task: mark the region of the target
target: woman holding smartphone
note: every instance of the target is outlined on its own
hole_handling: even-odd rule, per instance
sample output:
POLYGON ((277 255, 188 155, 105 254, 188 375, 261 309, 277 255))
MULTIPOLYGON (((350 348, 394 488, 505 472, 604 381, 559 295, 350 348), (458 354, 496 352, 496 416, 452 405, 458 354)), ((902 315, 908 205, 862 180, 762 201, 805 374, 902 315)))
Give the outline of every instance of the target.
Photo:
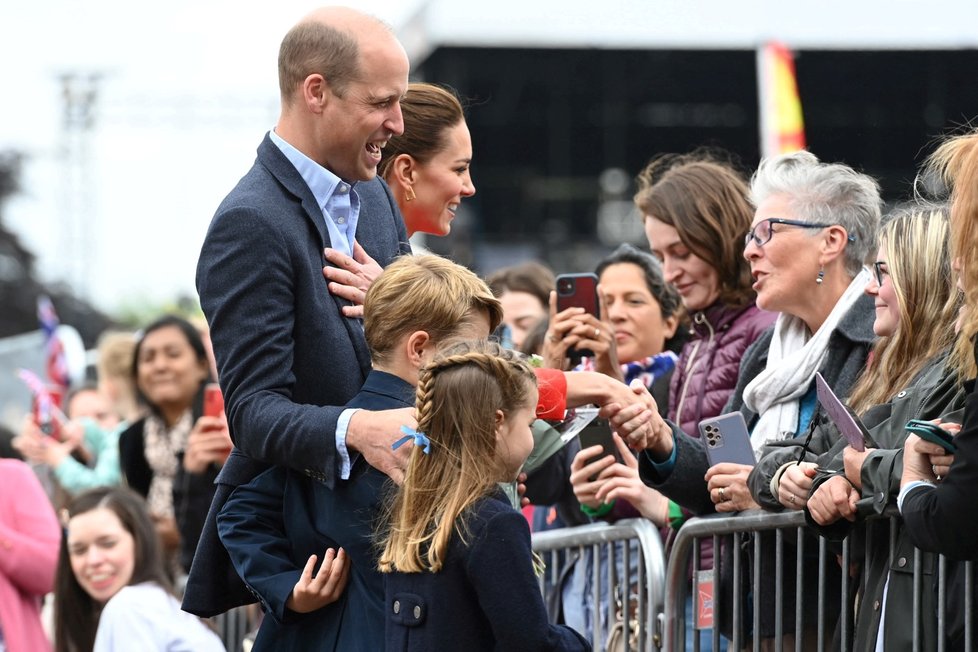
MULTIPOLYGON (((872 275, 863 265, 875 245, 882 203, 877 182, 844 165, 823 163, 805 151, 764 159, 750 181, 750 194, 755 210, 742 254, 749 264, 758 308, 780 313, 773 328, 764 332, 743 354, 737 384, 723 411, 739 410, 745 418, 757 459, 784 447, 783 443, 806 435, 817 406, 813 376, 819 371, 839 397, 846 398, 865 365, 873 340, 873 300, 862 293, 872 275)), ((703 441, 673 427, 671 435, 657 433, 640 459, 640 472, 644 481, 695 513, 737 512, 758 507, 748 485, 751 466, 731 464, 709 465, 703 441)), ((804 508, 816 467, 811 463, 789 467, 778 480, 791 509, 804 508)), ((775 632, 774 604, 762 602, 760 638, 771 638, 775 632)), ((784 631, 794 629, 794 605, 791 599, 784 607, 784 631)), ((806 563, 805 585, 810 586, 819 569, 806 563)), ((793 575, 785 583, 784 594, 794 596, 793 575)), ((769 561, 762 556, 762 579, 775 577, 763 568, 769 561)), ((811 612, 803 619, 808 626, 818 621, 811 612)), ((787 568, 795 561, 786 559, 787 568)))
MULTIPOLYGON (((809 522, 821 536, 839 541, 856 528, 866 542, 866 555, 856 562, 863 568, 853 576, 861 579, 853 649, 911 649, 915 642, 923 649, 938 649, 936 589, 921 591, 920 623, 915 633, 911 615, 914 575, 922 570, 925 583, 933 579, 929 571, 938 563, 932 554, 914 555, 907 529, 901 523, 883 519, 864 521, 865 516, 882 514, 895 501, 907 424, 912 419, 941 419, 958 421, 965 394, 948 356, 954 337, 953 325, 959 302, 952 278, 947 211, 941 207, 913 206, 894 212, 883 227, 874 266, 874 277, 864 290, 877 302, 874 329, 878 337, 872 360, 853 389, 848 405, 859 415, 874 443, 859 452, 836 435, 836 428, 828 423, 817 430, 808 451, 819 467, 807 505, 809 522), (891 559, 904 560, 891 573, 891 559)), ((752 487, 761 504, 782 504, 761 485, 752 487)), ((769 455, 764 462, 776 466, 797 461, 797 451, 789 451, 781 460, 769 455)))
MULTIPOLYGON (((665 280, 675 286, 689 318, 689 338, 684 344, 670 381, 667 417, 691 437, 699 437, 697 426, 701 420, 720 415, 736 384, 740 361, 748 347, 773 323, 777 314, 757 309, 748 263, 742 254, 741 235, 749 229, 752 213, 746 182, 734 167, 704 150, 688 154, 659 156, 651 161, 637 178, 638 191, 633 199, 641 215, 651 251, 662 264, 665 280)), ((593 506, 623 498, 637 505, 655 505, 654 510, 640 507, 639 511, 660 525, 670 525, 663 535, 668 539, 691 513, 672 501, 648 501, 659 494, 638 479, 637 464, 615 464, 608 457, 580 465, 571 478, 578 497, 593 506)), ((700 545, 700 569, 712 569, 714 552, 711 540, 700 545)), ((701 637, 700 646, 704 651, 712 648, 709 637, 701 637)), ((687 641, 693 635, 691 611, 687 618, 687 641)), ((581 451, 584 462, 592 452, 581 451)))
MULTIPOLYGON (((673 343, 679 324, 681 307, 677 291, 664 279, 661 265, 653 256, 630 245, 623 245, 598 264, 596 270, 603 319, 576 306, 557 312, 557 297, 569 289, 559 287, 551 302, 552 319, 544 342, 544 363, 562 368, 569 365, 568 354, 572 349, 586 349, 594 355, 583 359, 577 369, 598 372, 625 382, 639 382, 652 393, 661 413, 668 407, 669 378, 674 372, 677 355, 669 347, 673 343)), ((607 429, 605 444, 589 446, 582 432, 581 448, 562 470, 561 480, 565 488, 568 477, 580 510, 587 516, 611 521, 640 516, 650 519, 660 527, 668 524, 669 502, 665 496, 642 483, 638 475, 638 461, 622 440, 607 429)), ((600 602, 606 607, 609 565, 605 552, 596 558, 586 549, 575 564, 562 592, 564 617, 573 627, 590 635, 597 628, 603 641, 607 636, 609 624, 594 620, 594 565, 598 565, 600 602)), ((634 576, 635 568, 627 571, 619 560, 618 577, 634 576)), ((564 457, 575 452, 573 444, 560 454, 564 457)))
POLYGON ((179 566, 184 571, 189 569, 215 488, 213 481, 232 448, 225 415, 210 417, 201 414, 205 386, 210 379, 210 366, 204 345, 196 328, 185 320, 174 316, 164 316, 146 327, 136 345, 132 369, 140 400, 147 406, 147 415, 121 433, 119 443, 121 468, 126 484, 147 499, 149 508, 168 550, 179 551, 179 566))
POLYGON ((573 307, 557 312, 558 293, 551 294, 551 317, 543 348, 544 364, 549 367, 564 368, 570 366, 570 353, 575 350, 586 350, 592 353, 581 361, 578 370, 595 371, 628 383, 638 378, 650 389, 662 413, 668 401, 669 379, 675 366, 676 355, 684 336, 679 330, 681 315, 679 298, 675 289, 664 278, 661 265, 649 254, 626 243, 600 261, 596 269, 599 302, 601 315, 593 314, 581 307, 573 307))
MULTIPOLYGON (((901 514, 915 544, 925 550, 965 560, 978 560, 978 512, 974 499, 978 475, 978 392, 973 391, 967 396, 961 433, 955 438, 956 450, 953 463, 939 482, 931 456, 940 455, 939 447, 914 435, 908 436, 904 449, 904 462, 899 499, 901 514)), ((961 321, 961 333, 951 358, 959 369, 958 377, 963 380, 975 378, 978 351, 975 347, 975 335, 978 330, 978 232, 978 130, 965 135, 949 139, 929 159, 930 168, 946 181, 951 190, 952 253, 955 257, 955 267, 960 273, 959 287, 964 294, 965 305, 961 321)))

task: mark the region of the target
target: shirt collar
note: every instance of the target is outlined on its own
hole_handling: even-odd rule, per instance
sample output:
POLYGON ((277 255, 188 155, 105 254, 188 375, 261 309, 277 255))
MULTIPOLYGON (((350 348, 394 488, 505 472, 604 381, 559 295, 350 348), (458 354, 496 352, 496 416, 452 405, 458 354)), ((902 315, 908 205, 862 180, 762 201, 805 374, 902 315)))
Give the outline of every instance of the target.
POLYGON ((270 138, 292 164, 306 183, 320 207, 324 208, 332 195, 341 184, 353 189, 357 183, 347 183, 326 168, 314 161, 278 135, 273 128, 269 133, 270 138))

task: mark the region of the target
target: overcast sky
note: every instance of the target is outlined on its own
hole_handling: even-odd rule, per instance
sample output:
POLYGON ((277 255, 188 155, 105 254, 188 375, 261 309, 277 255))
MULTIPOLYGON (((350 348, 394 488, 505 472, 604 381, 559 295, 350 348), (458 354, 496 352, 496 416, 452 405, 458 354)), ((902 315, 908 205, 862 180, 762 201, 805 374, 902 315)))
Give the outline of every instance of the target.
MULTIPOLYGON (((0 148, 25 152, 24 192, 5 207, 5 221, 37 255, 43 280, 64 280, 106 310, 141 302, 156 303, 194 294, 194 271, 203 235, 217 205, 253 162, 257 145, 278 116, 276 57, 281 38, 290 26, 320 3, 315 0, 283 0, 261 6, 224 0, 172 0, 154 3, 125 0, 6 0, 0 4, 0 81, 4 82, 0 111, 0 148), (99 75, 95 125, 86 138, 71 140, 63 125, 64 104, 58 79, 65 72, 99 75)), ((978 47, 978 4, 971 0, 932 0, 922 24, 917 0, 825 0, 816 14, 781 0, 607 0, 596 14, 592 0, 497 0, 491 4, 455 0, 362 0, 349 3, 378 16, 398 28, 424 4, 429 8, 424 29, 403 29, 410 51, 428 39, 472 44, 487 38, 517 45, 570 42, 580 46, 752 47, 773 37, 793 47, 886 48, 978 47)))
MULTIPOLYGON (((49 1, 0 3, 0 63, 4 89, 0 112, 0 150, 16 149, 26 153, 22 192, 4 208, 5 223, 38 255, 39 273, 44 280, 67 280, 106 310, 126 305, 170 300, 181 294, 194 296, 194 269, 205 230, 218 203, 248 169, 264 132, 274 124, 278 110, 276 63, 278 44, 290 25, 321 3, 284 0, 264 6, 221 0, 172 0, 163 4, 123 0, 49 1), (66 72, 99 74, 96 123, 87 138, 67 136, 59 75, 66 72)), ((353 3, 397 27, 417 4, 417 0, 370 0, 353 3)))

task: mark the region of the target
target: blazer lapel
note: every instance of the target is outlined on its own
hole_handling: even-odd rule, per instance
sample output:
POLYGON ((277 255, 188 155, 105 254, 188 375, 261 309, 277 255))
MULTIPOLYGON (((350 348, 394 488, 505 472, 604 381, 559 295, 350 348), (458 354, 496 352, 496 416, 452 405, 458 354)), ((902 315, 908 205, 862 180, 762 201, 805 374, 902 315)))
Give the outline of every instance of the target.
POLYGON ((310 189, 299 173, 288 159, 266 134, 258 150, 258 158, 270 173, 278 180, 281 185, 300 201, 306 218, 318 234, 323 247, 328 246, 330 242, 321 209, 318 205, 310 189))
MULTIPOLYGON (((323 249, 331 245, 322 210, 305 181, 291 163, 267 134, 258 148, 258 158, 270 173, 292 194, 300 201, 305 218, 310 221, 312 226, 319 235, 319 254, 322 267, 327 265, 323 249)), ((348 333, 363 375, 367 376, 371 368, 370 354, 364 338, 362 323, 359 319, 348 318, 342 315, 342 307, 351 304, 329 292, 323 276, 323 289, 331 298, 334 306, 348 333)))

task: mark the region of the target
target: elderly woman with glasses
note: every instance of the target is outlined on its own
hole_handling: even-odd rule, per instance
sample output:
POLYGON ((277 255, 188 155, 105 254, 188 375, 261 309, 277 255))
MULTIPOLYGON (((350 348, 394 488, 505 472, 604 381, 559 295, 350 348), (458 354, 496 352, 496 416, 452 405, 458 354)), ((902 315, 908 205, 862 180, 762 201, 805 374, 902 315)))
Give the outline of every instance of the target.
MULTIPOLYGON (((862 293, 872 274, 863 264, 874 248, 882 208, 877 182, 843 165, 823 163, 806 151, 763 160, 751 181, 751 199, 756 211, 745 241, 744 255, 750 265, 759 308, 780 313, 774 327, 763 334, 745 353, 736 387, 724 411, 740 411, 745 417, 757 459, 795 439, 801 444, 817 409, 814 375, 819 371, 839 396, 845 398, 865 365, 873 340, 874 300, 862 293)), ((697 513, 741 511, 758 507, 748 487, 749 466, 721 462, 710 469, 703 440, 690 437, 673 426, 671 436, 663 436, 661 428, 650 441, 639 466, 643 480, 677 502, 697 513)), ((800 509, 805 506, 815 469, 812 463, 775 468, 767 482, 777 481, 789 508, 800 509)), ((770 636, 767 620, 762 613, 762 637, 770 636)))

